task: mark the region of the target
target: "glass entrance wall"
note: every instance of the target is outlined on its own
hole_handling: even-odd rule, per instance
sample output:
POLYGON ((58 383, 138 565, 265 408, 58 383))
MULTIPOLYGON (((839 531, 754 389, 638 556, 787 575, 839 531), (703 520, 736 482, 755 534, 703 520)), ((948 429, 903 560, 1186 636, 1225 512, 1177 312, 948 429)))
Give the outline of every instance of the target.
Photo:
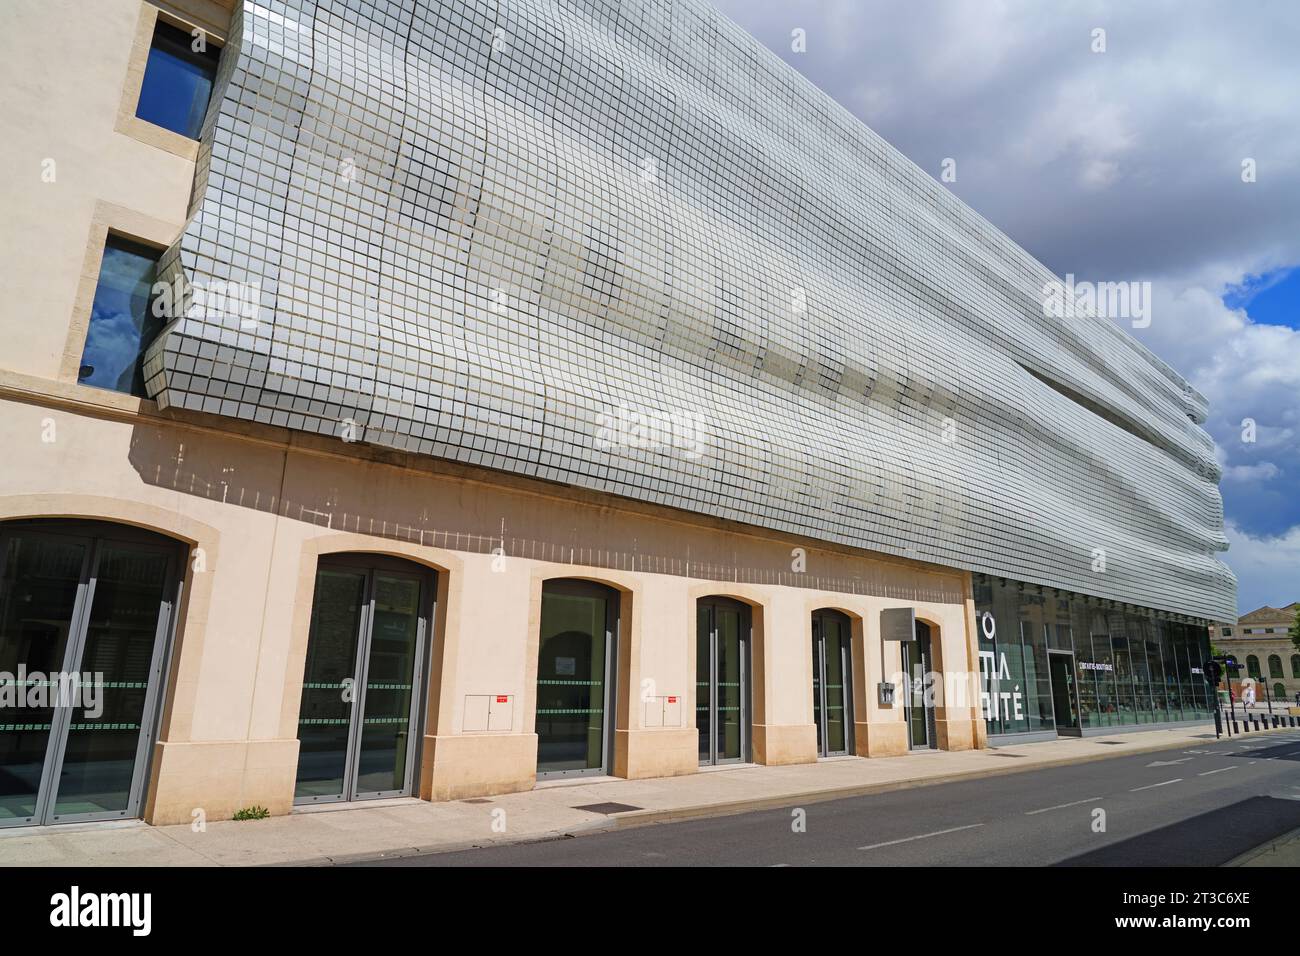
POLYGON ((122 819, 139 814, 155 727, 178 586, 179 546, 165 538, 139 529, 99 522, 50 520, 0 524, 0 814, 0 826, 122 819))
POLYGON ((937 745, 934 723, 933 694, 931 689, 931 700, 927 702, 927 689, 932 688, 932 675, 935 670, 932 658, 931 629, 925 622, 917 621, 915 625, 915 641, 900 643, 904 675, 907 683, 903 688, 904 717, 908 728, 909 748, 914 749, 934 749, 937 745))
POLYGON ((404 560, 373 555, 348 554, 324 557, 318 565, 299 714, 299 759, 295 789, 296 803, 317 803, 407 795, 413 791, 420 719, 428 669, 428 650, 435 577, 431 570, 404 560))
POLYGON ((728 599, 706 599, 699 600, 697 607, 697 639, 696 702, 697 728, 700 734, 699 754, 702 765, 738 762, 748 759, 750 728, 750 706, 748 685, 750 665, 750 609, 742 603, 728 599))
POLYGON ((1213 715, 1213 696, 1203 677, 1203 663, 1209 656, 1207 623, 1165 612, 1115 606, 1100 599, 977 574, 973 576, 976 611, 980 621, 981 682, 986 723, 990 736, 1056 730, 1047 654, 1052 651, 1072 651, 1080 730, 1208 719, 1213 715))
POLYGON ((843 613, 830 610, 818 610, 812 616, 812 652, 814 719, 816 727, 818 751, 821 757, 852 753, 852 631, 850 618, 843 613))
POLYGON ((590 582, 574 580, 552 580, 543 585, 537 678, 536 732, 538 737, 538 775, 605 774, 610 764, 610 750, 613 726, 615 661, 619 597, 613 589, 590 582))

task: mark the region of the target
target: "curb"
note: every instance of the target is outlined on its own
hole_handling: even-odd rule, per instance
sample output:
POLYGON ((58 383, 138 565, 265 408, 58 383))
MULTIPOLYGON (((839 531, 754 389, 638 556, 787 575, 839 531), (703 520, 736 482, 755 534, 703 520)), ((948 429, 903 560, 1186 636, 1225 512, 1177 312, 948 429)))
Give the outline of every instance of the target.
MULTIPOLYGON (((1284 845, 1290 843, 1300 843, 1300 828, 1296 828, 1243 853, 1224 863, 1222 867, 1242 867, 1259 857, 1272 853, 1284 845)), ((1279 863, 1275 866, 1284 867, 1294 866, 1295 863, 1279 863)), ((1297 855, 1300 855, 1300 847, 1297 847, 1297 855)))

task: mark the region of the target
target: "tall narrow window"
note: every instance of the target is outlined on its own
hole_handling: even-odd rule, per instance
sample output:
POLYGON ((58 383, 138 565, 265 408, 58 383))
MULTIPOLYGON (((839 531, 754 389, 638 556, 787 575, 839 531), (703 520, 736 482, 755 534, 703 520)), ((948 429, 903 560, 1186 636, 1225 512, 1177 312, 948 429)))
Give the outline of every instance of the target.
POLYGON ((137 117, 192 139, 198 139, 203 124, 216 75, 219 52, 205 37, 199 38, 160 20, 156 26, 143 80, 136 112, 137 117))
POLYGON ((143 352, 161 328, 163 321, 151 313, 151 291, 155 278, 158 252, 112 235, 106 242, 78 377, 79 383, 145 397, 142 369, 143 352))

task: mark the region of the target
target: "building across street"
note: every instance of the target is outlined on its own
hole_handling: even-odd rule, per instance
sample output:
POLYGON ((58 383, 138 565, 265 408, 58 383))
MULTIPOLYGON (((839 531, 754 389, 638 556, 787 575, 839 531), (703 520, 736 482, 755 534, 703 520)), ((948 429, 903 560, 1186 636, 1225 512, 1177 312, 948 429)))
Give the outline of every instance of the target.
POLYGON ((1215 627, 1213 645, 1220 653, 1234 657, 1238 665, 1238 671, 1231 683, 1234 695, 1240 700, 1242 678, 1254 681, 1257 704, 1269 702, 1300 706, 1300 650, 1288 636, 1300 610, 1300 601, 1280 608, 1264 606, 1239 617, 1235 624, 1220 624, 1215 627))

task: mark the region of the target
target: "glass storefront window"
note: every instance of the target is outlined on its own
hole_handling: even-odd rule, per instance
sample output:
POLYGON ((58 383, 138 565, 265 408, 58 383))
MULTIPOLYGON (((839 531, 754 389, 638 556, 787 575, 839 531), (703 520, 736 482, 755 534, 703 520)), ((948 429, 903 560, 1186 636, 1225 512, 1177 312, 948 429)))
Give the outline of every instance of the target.
POLYGON ((972 579, 979 639, 981 688, 985 693, 987 730, 991 736, 1057 729, 1049 663, 1061 652, 1072 652, 1080 728, 1085 729, 1204 719, 1213 713, 1213 697, 1201 673, 1208 655, 1208 629, 1202 625, 1181 623, 1162 611, 1105 609, 1102 599, 1056 591, 978 574, 972 579), (986 614, 992 618, 993 637, 988 636, 986 614))
POLYGON ((1165 695, 1167 703, 1169 719, 1173 721, 1184 720, 1180 688, 1176 670, 1176 661, 1170 636, 1170 622, 1157 618, 1155 625, 1165 683, 1165 695))
POLYGON ((1123 615, 1113 613, 1107 616, 1115 671, 1116 704, 1119 724, 1130 724, 1137 723, 1137 710, 1135 700, 1133 674, 1129 642, 1123 615))
POLYGON ((1104 726, 1104 718, 1098 692, 1098 682, 1099 670, 1094 655, 1089 631, 1088 606, 1084 600, 1076 598, 1070 604, 1072 644, 1074 650, 1078 687, 1081 724, 1084 728, 1104 726))

